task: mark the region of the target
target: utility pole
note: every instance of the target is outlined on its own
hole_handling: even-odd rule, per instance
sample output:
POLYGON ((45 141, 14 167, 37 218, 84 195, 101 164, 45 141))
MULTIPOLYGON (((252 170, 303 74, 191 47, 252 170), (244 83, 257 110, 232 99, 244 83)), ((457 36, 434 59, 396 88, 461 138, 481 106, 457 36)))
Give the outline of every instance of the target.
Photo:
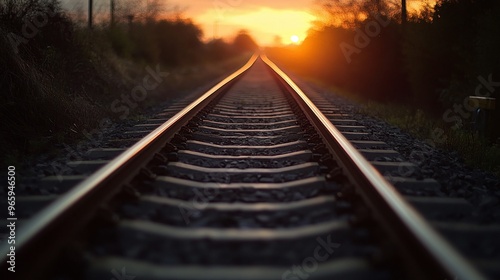
POLYGON ((217 39, 218 37, 218 28, 219 22, 217 19, 215 22, 214 20, 213 33, 213 40, 217 39))
POLYGON ((93 21, 93 14, 92 16, 93 10, 93 0, 88 0, 88 28, 91 29, 93 28, 93 24, 92 19, 93 21))
POLYGON ((127 15, 127 16, 129 28, 129 31, 131 34, 132 30, 132 24, 134 17, 134 15, 132 14, 131 14, 127 15))
POLYGON ((115 13, 115 2, 114 0, 110 0, 110 26, 113 27, 115 22, 114 11, 115 13))
POLYGON ((402 24, 405 25, 407 21, 407 13, 406 4, 406 0, 402 0, 402 14, 401 18, 402 20, 402 24))

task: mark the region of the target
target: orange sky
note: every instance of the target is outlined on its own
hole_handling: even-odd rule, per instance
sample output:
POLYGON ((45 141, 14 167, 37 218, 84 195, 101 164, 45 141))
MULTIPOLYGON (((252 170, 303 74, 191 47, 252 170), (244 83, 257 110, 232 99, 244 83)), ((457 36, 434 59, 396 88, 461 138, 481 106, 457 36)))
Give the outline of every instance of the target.
POLYGON ((186 7, 185 15, 194 19, 196 23, 200 24, 204 32, 206 40, 215 37, 213 36, 226 38, 234 36, 241 29, 247 29, 260 45, 265 45, 273 44, 276 36, 279 36, 284 44, 290 44, 292 35, 298 36, 300 40, 303 40, 315 17, 312 13, 312 8, 314 5, 314 0, 290 0, 288 1, 280 0, 185 0, 171 0, 171 4, 179 3, 179 6, 186 7))
MULTIPOLYGON (((190 18, 202 28, 205 40, 211 40, 214 36, 231 39, 242 29, 247 29, 260 45, 273 44, 276 36, 280 36, 284 45, 292 42, 290 38, 294 35, 298 36, 300 41, 305 38, 307 30, 311 27, 311 23, 315 18, 312 14, 315 0, 161 0, 168 7, 178 6, 183 12, 184 16, 190 18)), ((75 12, 80 12, 82 22, 86 20, 88 0, 61 0, 65 9, 75 12)), ((99 16, 108 17, 110 0, 93 0, 94 6, 94 14, 97 19, 99 16)), ((134 0, 114 0, 117 5, 125 3, 134 3, 134 0)), ((138 0, 140 4, 151 0, 138 0)))
MULTIPOLYGON (((215 36, 221 38, 230 39, 236 35, 239 30, 247 29, 260 45, 270 45, 275 43, 275 38, 279 36, 283 44, 292 44, 291 37, 295 35, 299 38, 299 42, 305 38, 308 29, 312 27, 312 23, 315 19, 314 10, 318 7, 315 0, 160 0, 170 7, 179 6, 185 16, 191 19, 202 28, 205 40, 211 39, 215 36)), ((86 14, 87 0, 62 0, 67 9, 82 9, 86 14)), ((94 13, 109 14, 109 0, 94 0, 94 13)), ((434 0, 407 0, 409 12, 418 7, 419 3, 424 1, 435 2, 434 0)), ((132 0, 115 0, 117 3, 121 1, 126 2, 132 0)))
MULTIPOLYGON (((270 45, 274 44, 276 35, 280 37, 283 44, 292 44, 291 37, 295 35, 299 37, 299 42, 305 38, 308 30, 313 26, 312 22, 316 19, 314 11, 317 6, 317 2, 313 0, 170 0, 169 4, 178 5, 185 8, 185 15, 194 19, 195 22, 201 25, 206 39, 217 37, 229 38, 233 36, 241 29, 247 29, 260 45, 270 45)), ((410 12, 417 10, 421 3, 426 1, 434 3, 434 0, 407 0, 407 7, 410 12)))

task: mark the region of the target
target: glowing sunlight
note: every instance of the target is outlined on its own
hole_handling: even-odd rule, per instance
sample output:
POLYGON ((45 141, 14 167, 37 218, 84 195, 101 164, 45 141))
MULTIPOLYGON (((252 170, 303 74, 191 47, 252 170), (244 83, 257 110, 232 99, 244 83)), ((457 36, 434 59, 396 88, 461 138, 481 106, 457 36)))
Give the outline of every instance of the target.
POLYGON ((316 18, 313 15, 301 10, 281 10, 263 7, 257 9, 228 11, 222 16, 215 11, 210 11, 199 16, 197 19, 204 27, 206 38, 219 37, 225 38, 233 36, 238 30, 243 29, 248 30, 258 43, 262 45, 270 45, 274 43, 277 36, 289 39, 283 42, 284 44, 294 43, 300 43, 301 39, 305 38, 308 30, 311 26, 311 22, 316 18))

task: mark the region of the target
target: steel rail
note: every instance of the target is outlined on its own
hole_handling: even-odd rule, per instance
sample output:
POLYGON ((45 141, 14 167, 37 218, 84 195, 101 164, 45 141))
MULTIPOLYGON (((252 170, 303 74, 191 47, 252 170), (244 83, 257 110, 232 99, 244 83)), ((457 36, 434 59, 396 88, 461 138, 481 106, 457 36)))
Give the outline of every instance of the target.
POLYGON ((5 244, 0 248, 2 275, 1 279, 25 279, 39 279, 46 266, 59 250, 76 234, 85 230, 82 226, 96 213, 101 204, 120 191, 125 184, 140 172, 141 168, 153 158, 154 154, 158 152, 172 136, 196 114, 219 95, 226 90, 252 66, 259 56, 255 53, 244 66, 218 83, 196 100, 124 152, 83 181, 46 208, 30 219, 18 233, 15 245, 5 244), (8 272, 7 255, 11 246, 15 246, 16 268, 15 273, 8 272))
POLYGON ((386 230, 400 247, 406 249, 411 267, 421 275, 416 277, 433 277, 428 279, 477 279, 486 279, 440 235, 435 231, 413 207, 409 205, 387 180, 371 165, 314 104, 296 84, 263 53, 261 58, 275 74, 277 78, 286 90, 291 92, 308 118, 313 123, 332 153, 337 156, 351 180, 358 187, 358 191, 373 211, 386 230))

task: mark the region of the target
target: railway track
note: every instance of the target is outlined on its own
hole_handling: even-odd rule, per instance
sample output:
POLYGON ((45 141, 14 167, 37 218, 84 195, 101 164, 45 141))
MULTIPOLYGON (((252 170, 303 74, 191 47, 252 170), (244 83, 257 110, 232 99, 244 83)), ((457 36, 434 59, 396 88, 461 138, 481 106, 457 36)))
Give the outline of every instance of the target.
MULTIPOLYGON (((117 143, 138 142, 129 148, 104 148, 91 151, 91 160, 74 163, 78 174, 64 177, 63 186, 78 184, 29 220, 19 233, 16 248, 17 279, 348 279, 484 279, 474 266, 436 232, 396 189, 381 174, 407 165, 392 151, 385 148, 383 143, 367 140, 356 124, 320 96, 314 96, 316 106, 294 83, 266 57, 254 55, 246 65, 187 106, 172 107, 171 112, 138 126, 117 143)), ((392 181, 400 190, 422 184, 412 179, 392 176, 392 181)), ((8 272, 5 279, 15 279, 8 272)))

